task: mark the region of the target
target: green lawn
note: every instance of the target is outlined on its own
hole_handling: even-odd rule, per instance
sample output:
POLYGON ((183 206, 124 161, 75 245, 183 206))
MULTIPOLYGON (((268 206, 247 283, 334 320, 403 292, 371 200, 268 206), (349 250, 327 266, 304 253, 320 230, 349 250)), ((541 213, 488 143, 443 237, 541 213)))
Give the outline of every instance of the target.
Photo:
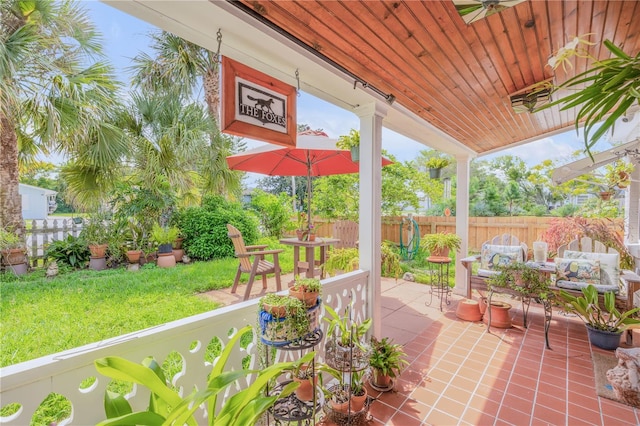
MULTIPOLYGON (((198 262, 169 269, 149 268, 145 267, 134 273, 123 268, 103 271, 84 270, 64 273, 53 279, 44 278, 44 271, 33 272, 24 277, 16 278, 8 274, 0 274, 0 324, 1 328, 0 347, 0 366, 10 365, 167 322, 215 309, 219 305, 197 296, 198 293, 231 286, 239 263, 235 258, 205 262, 198 262)), ((292 248, 285 248, 285 252, 280 254, 281 266, 285 273, 292 270, 292 248)), ((242 279, 246 282, 248 275, 244 274, 242 279)))

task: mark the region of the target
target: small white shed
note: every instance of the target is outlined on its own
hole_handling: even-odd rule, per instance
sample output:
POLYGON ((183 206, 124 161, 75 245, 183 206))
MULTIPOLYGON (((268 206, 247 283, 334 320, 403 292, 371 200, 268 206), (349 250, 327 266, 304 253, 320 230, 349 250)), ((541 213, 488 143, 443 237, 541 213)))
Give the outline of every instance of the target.
POLYGON ((24 219, 32 220, 33 219, 46 219, 48 215, 54 212, 57 207, 56 200, 57 191, 55 191, 30 185, 19 183, 19 193, 22 198, 22 214, 24 219))

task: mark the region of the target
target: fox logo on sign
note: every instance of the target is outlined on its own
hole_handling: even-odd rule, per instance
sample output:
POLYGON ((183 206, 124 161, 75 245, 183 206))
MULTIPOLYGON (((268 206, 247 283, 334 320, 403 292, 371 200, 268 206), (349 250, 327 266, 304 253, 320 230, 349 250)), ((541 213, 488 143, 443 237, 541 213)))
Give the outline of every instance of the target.
POLYGON ((254 119, 261 122, 263 125, 267 124, 272 124, 271 129, 286 133, 286 97, 275 95, 244 82, 238 82, 238 109, 239 119, 244 121, 243 118, 248 117, 250 122, 254 119))

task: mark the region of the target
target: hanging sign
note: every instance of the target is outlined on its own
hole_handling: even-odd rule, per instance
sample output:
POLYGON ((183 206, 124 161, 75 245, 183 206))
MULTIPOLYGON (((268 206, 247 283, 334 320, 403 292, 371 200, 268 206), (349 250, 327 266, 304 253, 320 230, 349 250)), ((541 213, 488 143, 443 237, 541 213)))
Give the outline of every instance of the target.
POLYGON ((296 91, 294 87, 231 59, 222 56, 222 109, 221 132, 291 147, 296 147, 296 91))

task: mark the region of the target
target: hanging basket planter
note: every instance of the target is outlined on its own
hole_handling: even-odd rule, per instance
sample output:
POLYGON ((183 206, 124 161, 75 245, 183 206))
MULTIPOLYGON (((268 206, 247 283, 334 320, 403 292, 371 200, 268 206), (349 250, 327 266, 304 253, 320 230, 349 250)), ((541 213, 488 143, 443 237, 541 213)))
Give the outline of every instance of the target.
POLYGON ((430 168, 429 170, 429 174, 431 179, 439 179, 441 176, 441 168, 430 168))
POLYGON ((355 147, 351 147, 350 150, 351 158, 353 162, 359 162, 359 146, 353 146, 355 147))

